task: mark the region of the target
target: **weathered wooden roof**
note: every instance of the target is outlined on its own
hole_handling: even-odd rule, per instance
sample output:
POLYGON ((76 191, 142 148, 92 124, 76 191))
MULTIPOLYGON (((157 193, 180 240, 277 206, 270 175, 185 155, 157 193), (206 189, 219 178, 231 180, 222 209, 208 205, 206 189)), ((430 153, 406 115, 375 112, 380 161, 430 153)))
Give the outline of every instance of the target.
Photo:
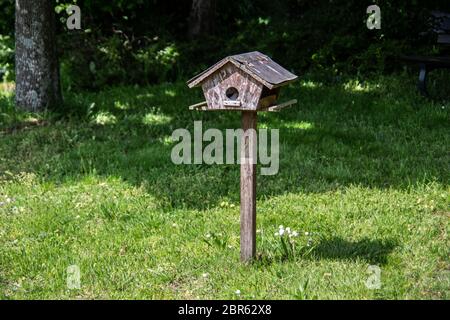
POLYGON ((259 52, 256 51, 230 56, 223 59, 204 71, 188 81, 187 83, 190 88, 200 85, 205 79, 228 63, 232 63, 238 68, 250 75, 270 89, 274 88, 295 80, 297 76, 282 67, 267 56, 259 52))

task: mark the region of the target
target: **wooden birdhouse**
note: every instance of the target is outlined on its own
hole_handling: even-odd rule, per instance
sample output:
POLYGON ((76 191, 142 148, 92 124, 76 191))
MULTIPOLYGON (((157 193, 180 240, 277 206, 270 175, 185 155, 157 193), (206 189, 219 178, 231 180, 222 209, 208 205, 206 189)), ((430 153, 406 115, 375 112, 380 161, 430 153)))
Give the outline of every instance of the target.
POLYGON ((201 85, 206 101, 190 106, 190 110, 232 110, 241 111, 243 134, 241 138, 241 182, 240 186, 241 190, 241 260, 246 262, 254 258, 256 250, 256 163, 244 159, 251 159, 255 153, 255 147, 257 123, 257 111, 278 111, 297 102, 295 99, 284 103, 278 103, 281 87, 297 79, 297 76, 288 71, 262 53, 256 51, 248 53, 230 56, 225 58, 187 82, 190 89, 201 85))
POLYGON ((228 110, 251 111, 276 111, 296 103, 296 99, 278 105, 278 100, 281 87, 297 79, 297 76, 282 67, 267 56, 256 51, 247 53, 230 56, 223 59, 187 82, 190 89, 201 85, 206 101, 190 106, 190 110, 228 110))

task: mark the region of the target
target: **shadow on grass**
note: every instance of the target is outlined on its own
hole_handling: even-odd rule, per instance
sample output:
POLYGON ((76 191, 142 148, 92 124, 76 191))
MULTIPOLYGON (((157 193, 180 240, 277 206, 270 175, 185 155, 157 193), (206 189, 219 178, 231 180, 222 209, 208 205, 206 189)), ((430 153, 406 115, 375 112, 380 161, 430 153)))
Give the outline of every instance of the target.
POLYGON ((313 261, 328 260, 344 260, 351 261, 362 260, 369 264, 378 265, 386 265, 389 254, 398 246, 397 242, 391 239, 383 240, 376 239, 374 240, 366 238, 356 241, 349 241, 336 236, 331 238, 322 240, 316 245, 312 247, 303 247, 296 252, 295 256, 287 256, 281 253, 276 254, 273 248, 262 249, 262 252, 258 253, 255 263, 262 265, 269 265, 274 263, 285 262, 308 259, 313 261))
POLYGON ((377 239, 373 240, 365 238, 358 241, 350 241, 337 237, 324 240, 314 247, 311 253, 310 257, 314 259, 348 260, 362 259, 371 264, 382 265, 387 263, 387 257, 398 245, 394 240, 379 240, 377 239))

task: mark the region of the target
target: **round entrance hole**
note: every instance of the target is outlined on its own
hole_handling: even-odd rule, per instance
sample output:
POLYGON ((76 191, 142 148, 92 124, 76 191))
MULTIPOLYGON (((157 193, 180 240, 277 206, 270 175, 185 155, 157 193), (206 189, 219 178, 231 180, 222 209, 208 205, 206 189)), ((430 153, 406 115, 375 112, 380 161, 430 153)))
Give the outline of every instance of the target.
POLYGON ((234 87, 231 87, 227 89, 225 93, 226 97, 230 100, 236 100, 238 98, 239 94, 238 90, 234 87))

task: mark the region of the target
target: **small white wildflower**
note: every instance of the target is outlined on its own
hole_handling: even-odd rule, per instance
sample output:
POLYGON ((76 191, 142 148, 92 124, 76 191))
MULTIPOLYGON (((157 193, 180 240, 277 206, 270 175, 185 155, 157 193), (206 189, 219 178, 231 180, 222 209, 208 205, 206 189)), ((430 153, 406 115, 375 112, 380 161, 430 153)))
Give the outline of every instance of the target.
POLYGON ((281 225, 280 224, 279 229, 284 229, 284 227, 285 226, 281 225))
POLYGON ((280 235, 279 232, 275 232, 274 234, 275 236, 279 236, 280 235))
POLYGON ((240 295, 241 293, 241 291, 240 290, 236 290, 235 293, 236 295, 240 295))
POLYGON ((209 233, 205 235, 207 237, 205 238, 210 238, 211 236, 209 233))
POLYGON ((299 235, 297 231, 293 231, 292 234, 293 237, 297 237, 299 235))
POLYGON ((285 229, 288 234, 292 231, 291 230, 290 227, 288 227, 285 229))
POLYGON ((284 229, 280 229, 279 231, 279 235, 282 236, 284 236, 282 235, 286 232, 285 231, 284 229))
POLYGON ((206 278, 210 275, 207 273, 203 273, 202 276, 204 278, 206 278))
POLYGON ((3 206, 5 203, 6 202, 0 202, 0 206, 3 206))
POLYGON ((309 232, 307 232, 303 233, 307 236, 309 235, 309 232))
POLYGON ((177 225, 178 224, 174 223, 173 222, 172 227, 177 227, 177 225))

